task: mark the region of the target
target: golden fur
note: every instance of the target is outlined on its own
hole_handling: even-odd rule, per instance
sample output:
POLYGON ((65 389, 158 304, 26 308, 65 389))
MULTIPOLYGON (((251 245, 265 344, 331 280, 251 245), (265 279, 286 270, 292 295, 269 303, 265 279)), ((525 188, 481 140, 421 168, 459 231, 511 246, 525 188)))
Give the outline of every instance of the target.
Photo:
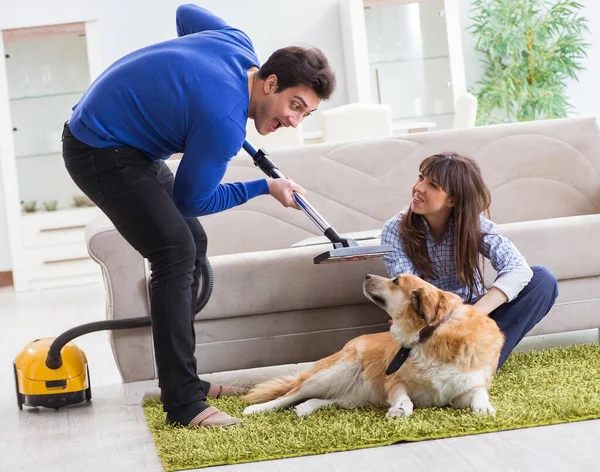
POLYGON ((504 338, 494 321, 471 305, 465 305, 457 295, 440 290, 413 275, 400 275, 393 280, 369 274, 364 283, 364 292, 369 299, 388 312, 393 321, 389 332, 360 336, 348 342, 342 350, 313 364, 308 370, 297 375, 275 379, 255 386, 243 399, 256 404, 245 409, 245 414, 276 410, 300 402, 295 408, 298 415, 303 416, 325 405, 334 404, 349 408, 372 404, 389 406, 388 415, 395 417, 411 415, 413 405, 470 407, 474 412, 494 414, 495 410, 489 402, 488 391, 497 365, 504 338), (412 347, 411 355, 397 372, 386 377, 385 371, 401 346, 412 347), (428 340, 417 344, 419 332, 427 326, 434 326, 442 321, 428 340))

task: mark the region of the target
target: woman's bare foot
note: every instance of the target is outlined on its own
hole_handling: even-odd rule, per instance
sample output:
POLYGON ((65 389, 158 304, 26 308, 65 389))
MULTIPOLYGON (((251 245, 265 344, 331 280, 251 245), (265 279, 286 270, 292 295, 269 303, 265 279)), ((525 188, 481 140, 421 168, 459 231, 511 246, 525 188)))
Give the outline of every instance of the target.
POLYGON ((211 383, 209 390, 207 394, 210 397, 217 398, 238 395, 247 393, 248 388, 244 387, 232 386, 223 386, 211 383))

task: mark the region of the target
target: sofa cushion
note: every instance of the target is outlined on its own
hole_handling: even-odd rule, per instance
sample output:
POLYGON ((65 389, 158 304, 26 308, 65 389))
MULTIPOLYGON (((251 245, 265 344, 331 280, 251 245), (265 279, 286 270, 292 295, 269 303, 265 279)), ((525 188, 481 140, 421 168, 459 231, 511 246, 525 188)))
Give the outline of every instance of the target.
MULTIPOLYGON (((317 255, 332 248, 331 244, 277 250, 210 257, 214 275, 214 289, 211 299, 199 317, 204 318, 224 318, 238 316, 364 303, 366 300, 362 292, 362 284, 366 274, 371 273, 385 275, 385 268, 381 258, 359 261, 314 265, 313 258, 317 255)), ((362 243, 379 244, 378 240, 370 240, 362 243)))

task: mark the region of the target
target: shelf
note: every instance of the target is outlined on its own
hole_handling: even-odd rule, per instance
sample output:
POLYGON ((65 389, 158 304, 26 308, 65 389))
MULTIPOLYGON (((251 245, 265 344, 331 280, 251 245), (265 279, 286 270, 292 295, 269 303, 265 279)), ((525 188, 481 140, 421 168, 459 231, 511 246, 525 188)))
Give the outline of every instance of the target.
POLYGON ((18 155, 14 156, 18 159, 38 158, 45 157, 56 156, 61 157, 62 155, 60 151, 56 151, 58 152, 52 152, 38 153, 32 154, 18 155))
POLYGON ((449 111, 445 113, 435 113, 419 115, 409 116, 396 117, 392 117, 392 122, 396 122, 400 125, 404 121, 408 121, 409 123, 413 120, 423 120, 430 117, 434 118, 437 117, 454 116, 454 111, 449 111))
POLYGON ((11 98, 8 100, 12 102, 15 101, 29 100, 38 99, 49 98, 65 96, 74 95, 81 95, 86 91, 74 91, 72 92, 54 93, 38 95, 11 98))
POLYGON ((398 59, 386 60, 370 62, 369 64, 372 65, 384 64, 403 63, 422 61, 430 60, 443 59, 449 59, 449 55, 444 55, 440 56, 433 56, 416 58, 404 59, 398 59))
POLYGON ((66 215, 70 214, 75 215, 80 215, 88 213, 93 217, 100 212, 97 206, 84 206, 78 207, 74 205, 68 206, 61 206, 53 211, 44 210, 43 203, 35 212, 27 212, 21 209, 21 217, 28 218, 62 218, 66 215))

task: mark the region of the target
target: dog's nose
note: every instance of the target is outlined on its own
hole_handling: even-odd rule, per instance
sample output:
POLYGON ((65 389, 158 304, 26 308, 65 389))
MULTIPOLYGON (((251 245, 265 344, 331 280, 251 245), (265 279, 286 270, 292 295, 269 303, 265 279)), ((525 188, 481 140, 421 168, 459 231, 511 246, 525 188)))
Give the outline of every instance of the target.
POLYGON ((369 279, 373 276, 371 274, 367 274, 365 277, 365 279, 369 279))

